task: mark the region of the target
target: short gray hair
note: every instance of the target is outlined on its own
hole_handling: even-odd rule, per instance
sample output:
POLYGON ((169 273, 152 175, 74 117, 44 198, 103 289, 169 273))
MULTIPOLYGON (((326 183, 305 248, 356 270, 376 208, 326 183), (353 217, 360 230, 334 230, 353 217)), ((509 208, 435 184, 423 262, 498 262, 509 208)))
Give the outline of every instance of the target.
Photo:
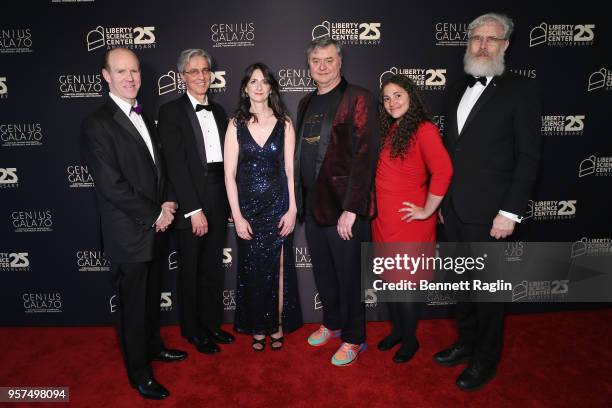
POLYGON ((514 25, 512 20, 507 16, 503 14, 495 13, 488 13, 478 17, 471 22, 468 26, 468 33, 480 26, 487 23, 493 22, 497 23, 501 25, 503 29, 503 39, 508 40, 513 31, 514 25))
POLYGON ((312 40, 311 42, 306 50, 306 55, 308 59, 312 52, 317 49, 324 48, 331 45, 335 46, 338 57, 342 62, 342 49, 340 43, 333 39, 329 36, 324 36, 326 37, 322 37, 312 40))
POLYGON ((178 59, 177 64, 178 72, 181 73, 183 72, 185 67, 188 63, 191 58, 196 57, 202 57, 206 59, 210 68, 212 68, 211 57, 207 52, 202 49, 186 49, 181 52, 178 59))

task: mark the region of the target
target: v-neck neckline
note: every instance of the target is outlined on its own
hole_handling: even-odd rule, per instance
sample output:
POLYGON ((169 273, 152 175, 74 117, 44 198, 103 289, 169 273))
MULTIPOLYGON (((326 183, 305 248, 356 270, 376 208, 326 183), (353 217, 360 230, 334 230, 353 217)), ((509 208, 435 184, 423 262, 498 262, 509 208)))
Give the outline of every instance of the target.
POLYGON ((259 144, 252 134, 250 130, 246 124, 245 123, 245 127, 248 132, 250 137, 255 144, 261 149, 265 148, 265 147, 270 139, 279 122, 279 120, 277 119, 270 133, 266 139, 263 145, 259 145, 259 144))

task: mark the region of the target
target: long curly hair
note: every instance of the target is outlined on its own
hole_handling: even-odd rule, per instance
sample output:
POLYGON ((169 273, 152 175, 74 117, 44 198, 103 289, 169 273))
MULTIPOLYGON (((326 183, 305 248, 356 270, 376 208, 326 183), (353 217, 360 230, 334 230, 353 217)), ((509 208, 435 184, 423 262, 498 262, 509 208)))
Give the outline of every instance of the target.
POLYGON ((238 107, 234 114, 234 119, 236 126, 240 123, 247 125, 252 118, 254 122, 257 122, 257 117, 250 111, 251 103, 249 97, 245 91, 249 81, 256 70, 260 70, 270 86, 271 90, 268 100, 268 105, 273 111, 275 117, 282 122, 288 120, 288 111, 280 96, 278 82, 268 67, 262 63, 258 62, 250 65, 246 68, 244 76, 241 81, 239 103, 238 107))
POLYGON ((431 121, 431 118, 425 107, 421 97, 413 81, 407 77, 402 75, 394 75, 387 78, 382 82, 380 94, 379 115, 381 130, 381 151, 388 139, 391 138, 390 142, 391 150, 390 155, 393 159, 398 157, 402 159, 414 143, 414 134, 421 123, 425 121, 431 121), (386 85, 393 83, 402 88, 408 93, 409 99, 409 109, 400 119, 396 130, 390 136, 389 131, 390 127, 396 120, 387 113, 384 107, 383 100, 383 91, 386 85))

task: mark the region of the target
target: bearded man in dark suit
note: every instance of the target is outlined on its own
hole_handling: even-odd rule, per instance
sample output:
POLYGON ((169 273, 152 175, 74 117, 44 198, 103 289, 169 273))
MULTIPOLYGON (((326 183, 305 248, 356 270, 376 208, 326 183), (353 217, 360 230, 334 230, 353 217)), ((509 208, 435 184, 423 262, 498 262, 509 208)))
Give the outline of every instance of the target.
MULTIPOLYGON (((490 13, 477 18, 468 26, 468 43, 464 59, 464 71, 469 75, 448 91, 447 131, 444 142, 452 161, 454 172, 450 186, 441 208, 441 216, 448 241, 465 243, 476 242, 489 242, 509 239, 526 208, 537 177, 541 148, 539 91, 534 81, 505 71, 504 56, 514 24, 507 16, 490 13)), ((504 312, 502 303, 478 302, 473 301, 459 302, 456 308, 459 336, 458 342, 433 356, 437 363, 450 366, 465 362, 470 363, 457 380, 458 387, 466 391, 479 389, 495 376, 502 349, 504 312)))

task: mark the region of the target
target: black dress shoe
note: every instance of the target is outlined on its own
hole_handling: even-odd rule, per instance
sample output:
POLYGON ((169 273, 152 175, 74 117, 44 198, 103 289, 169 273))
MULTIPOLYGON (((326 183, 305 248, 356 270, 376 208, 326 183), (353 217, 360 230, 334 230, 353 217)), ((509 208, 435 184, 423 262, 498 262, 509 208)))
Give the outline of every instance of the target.
POLYGON ((208 330, 208 336, 213 339, 216 343, 227 344, 229 344, 235 341, 235 337, 231 334, 220 329, 216 330, 208 330))
POLYGON ((456 383, 459 388, 464 391, 475 391, 481 388, 495 377, 496 373, 496 365, 486 365, 480 362, 474 361, 463 371, 457 379, 456 383))
POLYGON ((192 337, 187 340, 193 344, 200 353, 209 354, 214 354, 220 352, 221 350, 217 344, 210 338, 203 336, 199 337, 192 337))
POLYGON ((187 357, 187 353, 183 351, 179 350, 171 349, 163 349, 159 353, 151 357, 151 360, 155 361, 170 362, 174 362, 183 360, 187 357))
POLYGON ((391 334, 387 336, 380 341, 377 346, 378 350, 382 351, 386 351, 389 350, 402 341, 401 337, 392 333, 391 334))
POLYGON ((403 347, 405 346, 403 345, 397 350, 392 359, 393 363, 404 363, 409 361, 415 355, 419 348, 419 344, 417 341, 416 346, 403 347))
POLYGON ((468 362, 471 358, 473 354, 472 348, 460 343, 455 343, 455 344, 446 349, 439 352, 434 355, 433 360, 437 363, 446 366, 453 366, 462 363, 468 362))
POLYGON ((153 377, 147 379, 142 382, 135 385, 134 386, 142 397, 149 399, 161 400, 169 396, 170 394, 168 390, 162 385, 158 383, 153 377))

